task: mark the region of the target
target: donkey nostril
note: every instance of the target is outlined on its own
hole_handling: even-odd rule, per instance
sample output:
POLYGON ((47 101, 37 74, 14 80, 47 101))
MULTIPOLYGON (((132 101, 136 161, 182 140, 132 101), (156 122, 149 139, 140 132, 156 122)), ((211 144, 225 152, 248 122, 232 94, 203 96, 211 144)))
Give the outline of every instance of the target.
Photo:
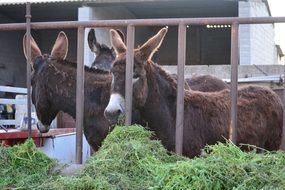
POLYGON ((121 110, 117 110, 115 113, 116 115, 120 115, 121 114, 121 110))
POLYGON ((105 111, 104 113, 105 117, 109 122, 112 126, 113 125, 117 123, 118 121, 118 119, 121 113, 121 110, 114 110, 110 111, 105 111))
POLYGON ((121 111, 120 110, 116 110, 111 112, 109 111, 105 111, 104 113, 105 117, 111 118, 116 117, 121 114, 121 111))

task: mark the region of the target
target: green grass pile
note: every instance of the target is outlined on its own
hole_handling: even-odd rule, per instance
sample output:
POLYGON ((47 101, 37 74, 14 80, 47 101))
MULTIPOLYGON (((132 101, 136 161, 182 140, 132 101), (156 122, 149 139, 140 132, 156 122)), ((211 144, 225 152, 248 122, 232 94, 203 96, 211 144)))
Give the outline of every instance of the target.
POLYGON ((19 189, 85 190, 89 190, 93 189, 100 190, 160 190, 164 189, 171 190, 182 190, 186 189, 205 190, 224 190, 233 189, 237 190, 272 189, 285 189, 285 154, 281 152, 266 152, 263 154, 257 154, 253 151, 248 153, 243 152, 237 147, 231 143, 208 146, 205 149, 205 156, 198 158, 190 159, 168 153, 163 147, 159 141, 154 140, 150 140, 152 133, 139 126, 124 127, 118 126, 107 137, 99 151, 87 161, 82 171, 75 175, 70 177, 54 176, 49 176, 49 169, 53 166, 54 162, 49 160, 42 153, 38 153, 31 144, 27 144, 22 148, 17 147, 10 150, 2 149, 3 155, 0 156, 6 159, 1 161, 1 166, 6 171, 1 170, 1 184, 0 189, 7 187, 15 187, 19 189), (4 163, 13 166, 9 167, 5 166, 4 163), (11 171, 16 179, 12 179, 11 171), (12 161, 5 158, 12 157, 12 161), (5 175, 10 177, 4 180, 5 175))
POLYGON ((254 151, 249 153, 242 152, 239 148, 230 143, 226 144, 219 144, 205 148, 206 155, 201 158, 189 159, 179 156, 169 154, 163 147, 159 141, 154 140, 150 140, 152 133, 138 126, 124 127, 117 126, 111 134, 107 137, 99 151, 87 162, 83 171, 77 176, 70 178, 60 178, 50 186, 56 189, 126 189, 130 190, 159 189, 179 190, 190 189, 196 190, 201 189, 205 190, 209 189, 252 189, 285 189, 285 154, 280 152, 257 154, 254 151))
POLYGON ((31 139, 28 139, 24 144, 18 145, 8 148, 4 147, 0 147, 0 189, 37 189, 37 187, 43 183, 45 183, 53 177, 48 174, 50 170, 56 163, 56 161, 49 158, 43 153, 37 149, 35 145, 31 139))

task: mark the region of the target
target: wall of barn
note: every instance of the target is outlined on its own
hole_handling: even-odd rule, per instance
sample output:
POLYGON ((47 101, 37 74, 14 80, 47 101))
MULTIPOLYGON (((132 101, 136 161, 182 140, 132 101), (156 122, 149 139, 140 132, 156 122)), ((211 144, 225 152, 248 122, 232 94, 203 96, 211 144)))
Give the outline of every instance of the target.
MULTIPOLYGON (((240 65, 252 65, 254 64, 259 65, 263 65, 278 64, 274 61, 275 59, 275 54, 274 31, 274 24, 260 24, 258 25, 241 25, 239 34, 240 36, 240 65)), ((261 17, 270 16, 267 8, 265 3, 261 0, 254 0, 250 1, 239 1, 239 17, 261 17)))
MULTIPOLYGON (((50 54, 53 46, 55 42, 58 35, 58 33, 62 30, 38 30, 36 31, 32 31, 32 34, 41 50, 43 54, 45 53, 50 54)), ((77 54, 77 30, 75 29, 67 29, 63 30, 66 34, 67 35, 69 44, 68 49, 67 59, 73 62, 76 62, 77 54)))
MULTIPOLYGON (((225 28, 223 24, 222 28, 207 28, 207 26, 191 26, 187 28, 187 34, 186 41, 187 39, 186 50, 186 65, 226 65, 230 64, 230 28, 226 27, 225 28)), ((177 52, 178 40, 177 42, 178 34, 177 35, 178 30, 176 26, 170 26, 167 34, 161 46, 156 54, 157 54, 154 60, 160 64, 167 65, 177 65, 177 52)), ((155 33, 149 34, 149 37, 154 34, 155 33)), ((158 27, 156 31, 160 30, 158 27)))
MULTIPOLYGON (((191 65, 215 65, 230 64, 230 28, 208 28, 205 26, 194 26, 187 29, 187 60, 186 64, 191 65)), ((110 6, 106 7, 85 7, 79 8, 79 12, 78 17, 80 21, 111 19, 135 19, 135 16, 123 6, 110 6)), ((167 34, 158 52, 154 56, 153 60, 161 64, 168 65, 172 65, 177 64, 177 27, 170 26, 167 34)), ((162 27, 136 27, 136 33, 135 46, 140 45, 157 32, 162 27)), ((109 29, 103 28, 105 29, 96 29, 96 36, 99 42, 104 43, 110 46, 109 29)), ((85 65, 90 66, 95 57, 90 51, 87 43, 85 43, 84 56, 85 54, 85 65)), ((85 30, 85 38, 87 42, 87 36, 89 29, 85 30)), ((127 31, 123 28, 120 28, 125 32, 127 31)))
MULTIPOLYGON (((26 62, 24 57, 22 45, 22 41, 24 33, 23 31, 4 31, 0 33, 0 85, 7 85, 19 87, 25 87, 26 85, 26 62)), ((0 17, 1 23, 10 23, 14 22, 14 21, 0 14, 0 17)))
MULTIPOLYGON (((0 85, 9 85, 17 87, 26 87, 26 60, 23 53, 23 46, 22 44, 25 31, 4 31, 0 33, 0 85)), ((43 53, 50 53, 53 45, 60 30, 39 30, 37 31, 32 31, 32 35, 43 53)), ((67 35, 69 40, 69 44, 68 59, 72 61, 76 61, 77 43, 77 30, 63 30, 67 35)), ((12 23, 16 21, 14 21, 0 14, 1 23, 12 23)))

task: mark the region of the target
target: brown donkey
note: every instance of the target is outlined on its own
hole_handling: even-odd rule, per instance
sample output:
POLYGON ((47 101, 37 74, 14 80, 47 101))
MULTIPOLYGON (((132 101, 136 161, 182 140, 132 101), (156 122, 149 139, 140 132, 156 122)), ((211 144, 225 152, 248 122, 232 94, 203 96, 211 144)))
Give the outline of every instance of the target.
MULTIPOLYGON (((76 64, 65 60, 68 49, 68 39, 64 32, 60 32, 52 49, 51 54, 42 54, 38 46, 32 37, 31 40, 30 38, 32 51, 32 101, 35 106, 38 117, 40 121, 38 125, 39 132, 47 132, 51 122, 56 116, 59 111, 63 111, 75 118, 76 116, 76 64)), ((97 150, 103 140, 110 130, 109 122, 106 120, 103 114, 104 110, 108 103, 110 92, 111 76, 108 72, 97 69, 85 67, 84 82, 84 134, 88 142, 94 150, 97 150)), ((23 42, 24 52, 26 56, 26 36, 24 36, 23 42)))
MULTIPOLYGON (((162 69, 159 65, 155 64, 151 61, 152 56, 159 47, 168 29, 164 28, 139 48, 134 50, 133 98, 133 107, 139 110, 141 115, 148 123, 148 127, 153 130, 164 146, 171 151, 175 151, 175 132, 176 104, 177 84, 176 80, 162 69)), ((183 155, 190 157, 196 156, 200 154, 202 148, 207 144, 213 144, 219 141, 225 143, 225 138, 229 138, 230 116, 230 94, 228 89, 217 92, 202 92, 190 90, 185 90, 184 108, 183 155)), ((238 89, 238 118, 237 141, 239 143, 250 144, 270 150, 277 150, 280 146, 282 130, 282 118, 283 110, 281 101, 278 95, 268 88, 257 86, 246 86, 238 89)), ((111 123, 115 123, 119 114, 124 114, 125 106, 125 79, 126 57, 126 47, 115 30, 110 31, 112 43, 118 55, 113 64, 111 70, 113 77, 113 81, 111 89, 111 95, 108 106, 105 110, 105 115, 111 123)))
MULTIPOLYGON (((114 47, 110 48, 106 45, 98 42, 96 37, 95 35, 95 31, 94 29, 90 29, 88 35, 88 44, 91 51, 95 54, 95 58, 91 66, 91 67, 105 71, 110 71, 111 65, 111 64, 114 60, 116 56, 116 54, 113 48, 114 47)), ((124 35, 120 30, 116 30, 121 37, 122 41, 126 40, 125 39, 124 35)))

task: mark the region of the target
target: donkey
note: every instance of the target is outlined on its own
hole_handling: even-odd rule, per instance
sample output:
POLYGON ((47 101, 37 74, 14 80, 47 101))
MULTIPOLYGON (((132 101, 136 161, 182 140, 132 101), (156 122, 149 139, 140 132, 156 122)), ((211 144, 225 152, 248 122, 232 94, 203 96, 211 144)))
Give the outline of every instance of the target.
MULTIPOLYGON (((104 44, 100 44, 97 40, 94 29, 90 29, 89 33, 88 34, 88 43, 90 50, 94 53, 96 57, 91 66, 92 67, 102 70, 106 71, 110 71, 112 62, 113 62, 116 56, 116 54, 113 48, 114 47, 110 48, 104 44)), ((218 78, 210 75, 196 75, 198 76, 194 76, 191 78, 186 78, 185 81, 185 86, 186 90, 188 88, 187 84, 192 88, 190 89, 207 92, 219 91, 225 89, 229 89, 229 87, 225 82, 218 78)), ((125 37, 122 31, 120 30, 116 30, 120 36, 123 42, 125 41, 125 37)), ((176 79, 177 79, 177 75, 173 74, 172 76, 176 79)))
MULTIPOLYGON (((95 54, 95 58, 91 66, 91 67, 102 70, 106 71, 110 71, 112 61, 115 59, 116 55, 116 54, 113 48, 114 47, 110 48, 107 45, 99 43, 95 35, 95 31, 94 29, 90 29, 88 35, 88 44, 91 51, 92 52, 95 54)), ((125 41, 125 37, 123 33, 119 30, 116 30, 121 37, 121 38, 123 42, 125 41)))
MULTIPOLYGON (((134 50, 133 98, 133 107, 139 110, 141 115, 148 123, 148 127, 155 132, 156 136, 169 151, 175 151, 175 129, 177 81, 158 65, 153 63, 151 59, 156 50, 159 48, 167 32, 167 28, 163 28, 155 35, 140 47, 134 50)), ((229 138, 230 118, 230 93, 228 89, 217 92, 205 92, 195 91, 191 90, 185 90, 184 107, 183 153, 183 155, 191 158, 200 154, 203 147, 208 144, 214 144, 219 141, 225 143, 225 138, 229 138)), ((257 86, 248 86, 239 88, 238 93, 238 100, 237 104, 238 108, 237 140, 238 144, 250 144, 270 150, 278 150, 281 141, 283 108, 281 101, 277 94, 268 88, 257 86)), ((111 123, 115 123, 119 115, 125 113, 125 79, 126 57, 126 47, 115 30, 110 30, 112 45, 117 53, 117 57, 113 63, 111 70, 113 78, 111 88, 111 96, 108 105, 105 110, 105 116, 111 123)))
MULTIPOLYGON (((38 128, 40 132, 47 132, 51 122, 56 116, 59 111, 63 111, 75 118, 76 116, 76 64, 66 60, 66 57, 68 49, 68 39, 64 32, 60 32, 53 47, 50 55, 46 54, 42 54, 40 49, 32 37, 30 40, 32 53, 32 62, 31 64, 33 69, 32 74, 32 101, 35 106, 38 118, 39 119, 38 128)), ((84 90, 85 88, 84 97, 84 134, 88 142, 95 151, 98 149, 104 139, 111 129, 110 125, 103 115, 105 107, 107 106, 110 95, 110 86, 112 78, 109 72, 93 68, 89 68, 85 67, 84 90)), ((24 36, 23 43, 24 53, 26 57, 26 40, 27 36, 24 36)), ((105 51, 100 51, 99 55, 105 51)))

